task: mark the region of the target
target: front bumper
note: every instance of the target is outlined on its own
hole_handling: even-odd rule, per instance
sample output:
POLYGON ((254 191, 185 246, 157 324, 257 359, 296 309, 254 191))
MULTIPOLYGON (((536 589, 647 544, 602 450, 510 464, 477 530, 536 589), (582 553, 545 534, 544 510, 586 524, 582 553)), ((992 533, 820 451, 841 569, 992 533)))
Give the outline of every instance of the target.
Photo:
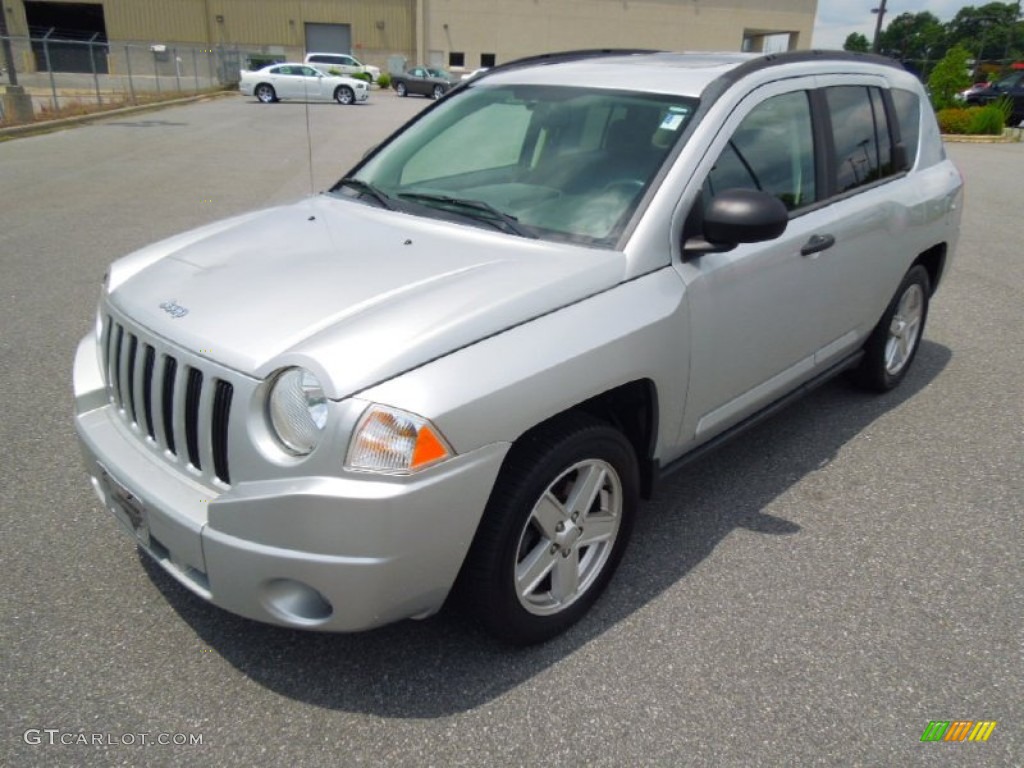
POLYGON ((86 466, 98 497, 144 550, 191 592, 233 613, 273 624, 330 631, 358 631, 405 618, 426 616, 440 609, 460 569, 508 447, 507 443, 486 446, 413 476, 398 477, 342 472, 340 449, 337 476, 268 476, 224 487, 168 462, 124 416, 107 392, 100 369, 96 337, 92 333, 79 344, 74 367, 76 426, 86 466))

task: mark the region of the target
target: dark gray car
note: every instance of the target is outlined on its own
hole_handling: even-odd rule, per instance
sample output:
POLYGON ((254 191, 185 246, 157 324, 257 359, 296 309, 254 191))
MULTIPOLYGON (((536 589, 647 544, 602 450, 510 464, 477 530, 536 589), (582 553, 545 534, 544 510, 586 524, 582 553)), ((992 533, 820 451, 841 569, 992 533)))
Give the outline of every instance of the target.
POLYGON ((406 96, 412 93, 438 99, 460 82, 459 78, 442 69, 422 67, 416 67, 393 77, 392 84, 399 96, 406 96))
POLYGON ((993 103, 1005 97, 1010 99, 1012 106, 1012 110, 1008 121, 1010 125, 1019 125, 1024 119, 1024 70, 1012 74, 996 82, 984 89, 980 89, 972 93, 968 93, 965 98, 967 104, 982 106, 993 103))

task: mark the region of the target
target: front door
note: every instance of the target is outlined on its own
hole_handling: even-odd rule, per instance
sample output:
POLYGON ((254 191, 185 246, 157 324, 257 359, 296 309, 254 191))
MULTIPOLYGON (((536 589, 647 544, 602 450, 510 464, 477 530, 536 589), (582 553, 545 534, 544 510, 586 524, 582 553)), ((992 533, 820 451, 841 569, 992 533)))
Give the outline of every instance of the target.
MULTIPOLYGON (((691 366, 682 440, 703 442, 742 420, 813 374, 815 353, 826 335, 821 326, 822 288, 827 282, 819 251, 807 254, 809 244, 829 235, 833 218, 828 209, 813 207, 820 197, 815 168, 811 99, 808 91, 789 84, 778 84, 760 89, 743 101, 728 119, 697 171, 703 187, 695 206, 706 206, 717 193, 734 188, 758 189, 776 195, 790 211, 790 221, 784 234, 773 241, 739 246, 725 253, 687 254, 679 268, 686 284, 690 316, 691 366)), ((699 211, 689 219, 699 221, 699 211)))

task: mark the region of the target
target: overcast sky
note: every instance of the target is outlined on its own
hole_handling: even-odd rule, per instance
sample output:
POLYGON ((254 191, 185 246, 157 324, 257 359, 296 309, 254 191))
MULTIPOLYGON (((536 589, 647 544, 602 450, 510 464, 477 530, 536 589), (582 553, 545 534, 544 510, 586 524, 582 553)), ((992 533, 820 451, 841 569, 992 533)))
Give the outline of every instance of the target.
MULTIPOLYGON (((876 18, 870 9, 877 8, 880 0, 819 0, 812 44, 813 48, 828 49, 841 49, 846 38, 851 32, 859 32, 865 35, 870 42, 873 38, 876 18)), ((978 8, 988 0, 888 0, 883 28, 893 18, 903 13, 917 13, 928 11, 944 22, 951 20, 960 8, 970 4, 978 8)))

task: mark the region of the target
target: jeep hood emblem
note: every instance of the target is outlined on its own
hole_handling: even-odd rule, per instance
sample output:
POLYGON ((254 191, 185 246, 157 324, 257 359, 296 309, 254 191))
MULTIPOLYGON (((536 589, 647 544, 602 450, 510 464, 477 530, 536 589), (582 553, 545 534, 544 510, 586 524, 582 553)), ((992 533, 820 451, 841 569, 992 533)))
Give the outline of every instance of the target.
POLYGON ((162 303, 158 306, 174 318, 181 318, 188 314, 189 310, 176 302, 176 298, 162 303))

